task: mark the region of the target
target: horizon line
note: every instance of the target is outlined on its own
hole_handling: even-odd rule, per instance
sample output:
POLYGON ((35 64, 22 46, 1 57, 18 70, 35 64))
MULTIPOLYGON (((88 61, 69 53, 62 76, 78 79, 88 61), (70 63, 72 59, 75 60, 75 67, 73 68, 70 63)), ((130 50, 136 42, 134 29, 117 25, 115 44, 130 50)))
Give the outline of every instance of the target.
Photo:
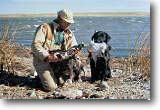
MULTIPOLYGON (((134 11, 132 12, 76 12, 75 11, 74 16, 128 16, 126 15, 131 16, 139 16, 137 15, 142 16, 149 16, 150 14, 150 12, 141 11, 141 12, 134 11)), ((0 14, 0 17, 52 17, 57 16, 57 13, 21 13, 23 14, 19 13, 15 13, 13 14, 0 14)))

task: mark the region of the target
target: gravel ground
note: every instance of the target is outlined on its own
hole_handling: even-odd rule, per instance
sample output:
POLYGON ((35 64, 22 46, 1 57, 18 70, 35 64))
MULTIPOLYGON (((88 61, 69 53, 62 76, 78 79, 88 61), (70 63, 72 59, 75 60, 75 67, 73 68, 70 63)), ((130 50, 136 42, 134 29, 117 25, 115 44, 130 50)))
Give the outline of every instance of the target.
MULTIPOLYGON (((1 72, 0 81, 0 98, 3 99, 145 99, 150 100, 150 78, 146 78, 142 77, 141 73, 137 73, 133 71, 132 73, 128 74, 119 68, 117 69, 112 68, 112 78, 110 79, 106 82, 102 82, 102 83, 98 81, 94 83, 90 83, 90 72, 89 65, 85 63, 85 76, 82 77, 83 82, 73 82, 72 84, 66 83, 62 86, 57 88, 55 91, 51 92, 44 92, 41 85, 40 81, 37 77, 35 78, 29 76, 34 73, 34 69, 32 65, 32 55, 28 54, 23 55, 18 57, 19 53, 16 58, 17 64, 16 62, 15 68, 16 66, 16 74, 9 74, 6 72, 1 72)), ((114 58, 113 57, 112 61, 122 59, 120 58, 116 59, 114 58)), ((112 65, 111 67, 116 67, 112 65)))

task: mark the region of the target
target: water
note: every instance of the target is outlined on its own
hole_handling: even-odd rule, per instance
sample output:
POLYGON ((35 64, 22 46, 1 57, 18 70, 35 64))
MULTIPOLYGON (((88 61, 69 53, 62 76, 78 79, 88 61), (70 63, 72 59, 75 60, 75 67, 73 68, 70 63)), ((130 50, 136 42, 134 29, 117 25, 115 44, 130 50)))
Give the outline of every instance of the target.
MULTIPOLYGON (((86 43, 90 42, 91 37, 95 31, 95 30, 99 30, 107 32, 111 37, 111 39, 109 43, 112 47, 111 55, 117 57, 123 56, 127 56, 128 54, 134 47, 136 39, 140 36, 146 36, 149 32, 150 34, 150 17, 148 16, 139 17, 135 16, 129 17, 125 16, 127 17, 75 17, 75 24, 71 26, 72 31, 73 31, 78 42, 79 43, 83 42, 86 43)), ((9 21, 13 31, 15 27, 22 28, 17 32, 16 41, 17 42, 25 46, 30 46, 33 39, 36 28, 37 27, 41 24, 46 22, 50 22, 55 18, 50 17, 48 18, 0 18, 0 30, 1 28, 3 23, 7 21, 9 21)))

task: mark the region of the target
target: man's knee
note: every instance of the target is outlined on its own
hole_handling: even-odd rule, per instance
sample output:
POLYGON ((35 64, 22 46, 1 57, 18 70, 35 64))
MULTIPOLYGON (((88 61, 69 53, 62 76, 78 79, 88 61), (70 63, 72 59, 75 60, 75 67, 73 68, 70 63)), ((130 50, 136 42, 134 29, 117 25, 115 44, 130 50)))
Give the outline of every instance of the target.
POLYGON ((40 78, 44 89, 48 91, 52 91, 56 89, 57 87, 57 82, 52 72, 48 70, 44 70, 46 71, 40 71, 39 74, 40 72, 39 76, 40 78))

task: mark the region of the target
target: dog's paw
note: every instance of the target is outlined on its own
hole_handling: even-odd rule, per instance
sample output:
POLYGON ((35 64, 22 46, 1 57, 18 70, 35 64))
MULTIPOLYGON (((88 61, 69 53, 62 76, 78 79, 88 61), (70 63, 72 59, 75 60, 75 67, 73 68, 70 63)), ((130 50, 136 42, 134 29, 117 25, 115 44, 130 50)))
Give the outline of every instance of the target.
POLYGON ((70 84, 72 84, 73 83, 71 79, 68 79, 68 81, 67 79, 65 83, 70 84))
POLYGON ((104 90, 109 89, 109 86, 107 82, 106 81, 102 81, 100 84, 100 88, 104 90))
POLYGON ((82 79, 78 79, 77 83, 78 82, 81 83, 82 81, 82 79))

